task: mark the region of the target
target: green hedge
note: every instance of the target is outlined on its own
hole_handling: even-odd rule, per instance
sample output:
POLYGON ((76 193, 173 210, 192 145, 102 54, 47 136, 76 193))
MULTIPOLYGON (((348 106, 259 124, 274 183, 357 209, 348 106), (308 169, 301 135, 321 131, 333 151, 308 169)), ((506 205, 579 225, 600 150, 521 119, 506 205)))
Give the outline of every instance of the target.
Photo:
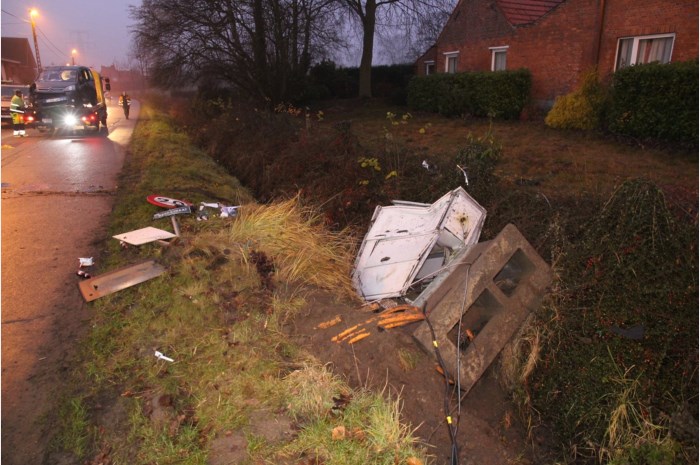
POLYGON ((517 119, 530 98, 531 74, 526 68, 512 71, 486 72, 474 72, 451 74, 440 73, 428 76, 416 76, 410 82, 408 88, 408 105, 414 109, 439 113, 446 116, 459 116, 467 114, 474 116, 489 116, 506 119, 517 119))
POLYGON ((698 60, 690 62, 682 62, 666 64, 649 64, 626 67, 616 72, 613 76, 611 88, 611 96, 605 116, 605 122, 608 130, 612 133, 645 139, 654 139, 678 142, 698 146, 698 60))
MULTIPOLYGON (((354 98, 358 96, 359 80, 359 67, 350 68, 338 67, 333 61, 325 60, 314 66, 310 71, 309 85, 304 96, 307 100, 321 100, 331 98, 354 98)), ((397 64, 393 65, 372 66, 372 97, 391 99, 391 103, 399 105, 405 105, 406 88, 410 79, 414 76, 415 68, 413 64, 397 64)))

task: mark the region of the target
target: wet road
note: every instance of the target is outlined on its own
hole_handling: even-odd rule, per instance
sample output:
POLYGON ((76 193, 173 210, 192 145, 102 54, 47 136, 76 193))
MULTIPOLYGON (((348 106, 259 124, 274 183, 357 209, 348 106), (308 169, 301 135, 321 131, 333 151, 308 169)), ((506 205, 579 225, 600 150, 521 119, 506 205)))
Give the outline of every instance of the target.
POLYGON ((109 106, 108 126, 99 132, 41 133, 35 129, 28 129, 28 138, 14 138, 11 129, 2 128, 1 172, 2 192, 1 210, 2 228, 1 312, 2 386, 1 461, 3 465, 41 464, 48 434, 45 417, 55 405, 62 381, 73 367, 71 361, 75 353, 77 338, 85 332, 90 313, 78 290, 78 258, 96 256, 100 241, 105 239, 108 216, 113 206, 118 176, 139 110, 138 102, 133 101, 129 120, 125 120, 122 111, 116 106, 109 106))

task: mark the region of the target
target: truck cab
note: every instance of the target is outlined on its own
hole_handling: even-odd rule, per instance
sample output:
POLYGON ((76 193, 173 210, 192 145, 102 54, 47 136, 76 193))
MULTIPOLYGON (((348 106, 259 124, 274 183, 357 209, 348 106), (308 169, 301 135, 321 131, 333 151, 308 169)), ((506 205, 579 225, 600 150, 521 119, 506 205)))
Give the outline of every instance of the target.
POLYGON ((44 127, 58 127, 75 128, 76 124, 85 127, 96 127, 99 131, 99 125, 107 125, 107 106, 105 100, 105 89, 110 90, 109 80, 101 77, 96 71, 84 66, 50 66, 44 68, 38 78, 30 88, 31 98, 38 113, 38 124, 44 127))

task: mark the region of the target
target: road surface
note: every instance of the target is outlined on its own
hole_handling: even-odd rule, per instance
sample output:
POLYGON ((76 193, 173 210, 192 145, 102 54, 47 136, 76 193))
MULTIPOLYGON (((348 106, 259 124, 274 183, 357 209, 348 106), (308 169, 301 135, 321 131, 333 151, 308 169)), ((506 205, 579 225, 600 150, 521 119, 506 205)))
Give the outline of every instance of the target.
POLYGON ((71 370, 78 337, 85 333, 90 312, 78 289, 78 258, 96 256, 100 240, 105 238, 107 221, 114 203, 118 177, 139 110, 138 102, 133 101, 129 121, 117 105, 109 107, 108 127, 98 133, 48 134, 29 128, 27 138, 13 138, 11 128, 2 128, 1 176, 2 188, 1 214, 2 224, 1 316, 2 386, 1 461, 3 465, 39 464, 43 461, 49 433, 45 418, 56 406, 62 384, 71 370))

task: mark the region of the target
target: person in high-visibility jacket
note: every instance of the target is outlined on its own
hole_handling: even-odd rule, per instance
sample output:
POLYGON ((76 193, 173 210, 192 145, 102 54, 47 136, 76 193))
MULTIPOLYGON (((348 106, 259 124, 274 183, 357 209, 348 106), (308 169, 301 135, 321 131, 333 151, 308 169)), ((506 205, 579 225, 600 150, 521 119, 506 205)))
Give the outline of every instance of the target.
POLYGON ((18 137, 22 137, 26 136, 24 120, 24 113, 25 107, 23 98, 20 90, 16 90, 14 95, 11 100, 10 110, 13 123, 13 127, 14 131, 13 135, 18 137))

